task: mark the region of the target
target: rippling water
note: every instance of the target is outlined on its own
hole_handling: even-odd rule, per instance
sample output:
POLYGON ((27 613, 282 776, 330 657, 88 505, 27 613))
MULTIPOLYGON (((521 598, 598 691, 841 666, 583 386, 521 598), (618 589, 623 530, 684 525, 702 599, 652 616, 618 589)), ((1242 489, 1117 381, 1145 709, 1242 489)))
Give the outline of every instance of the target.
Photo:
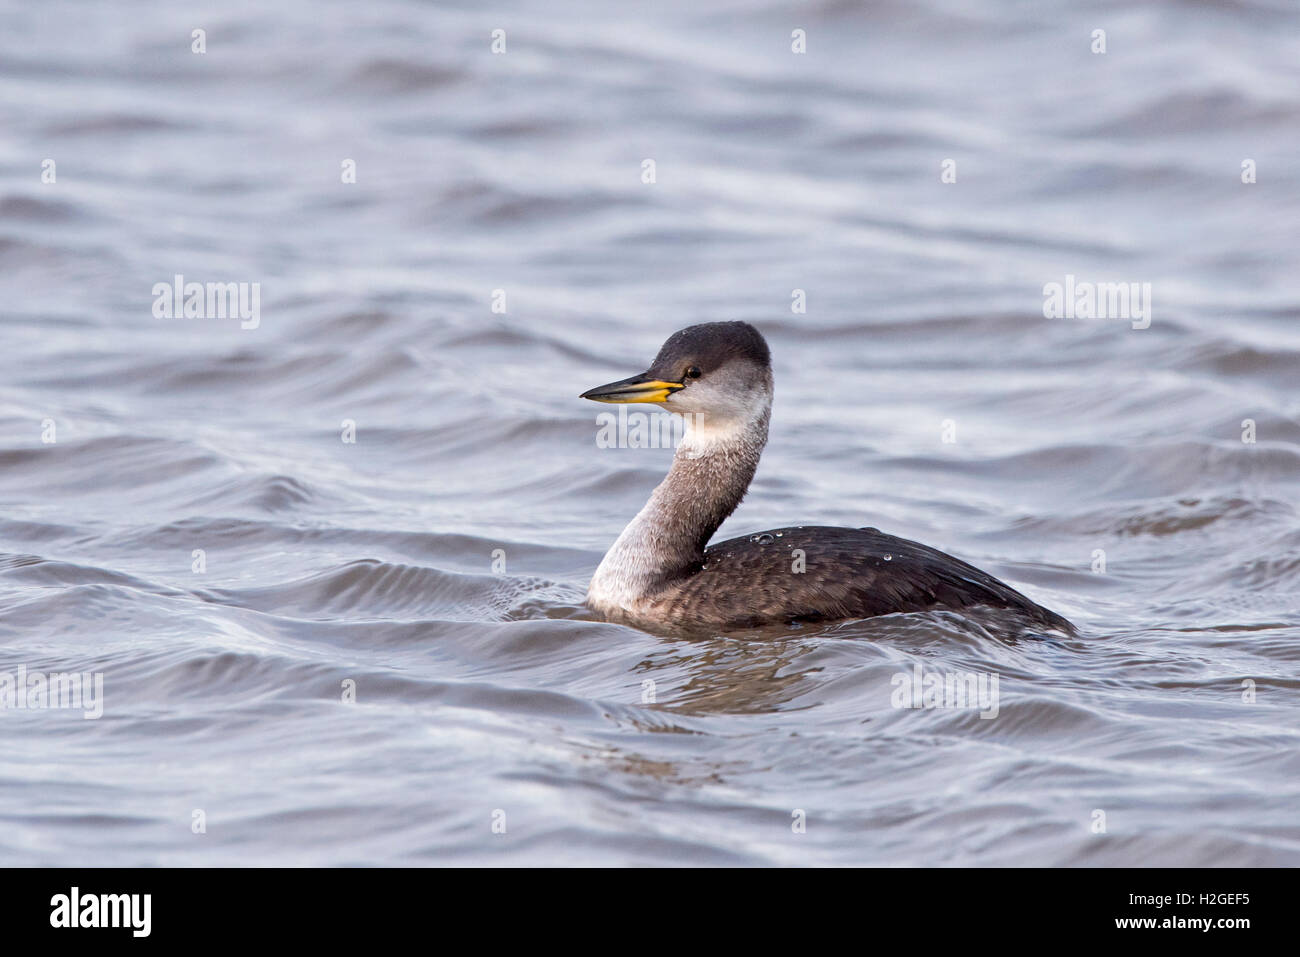
POLYGON ((114 10, 57 1, 6 8, 0 47, 0 671, 102 673, 104 714, 13 708, 0 712, 0 860, 10 864, 582 863, 717 864, 1300 864, 1300 270, 1300 14, 1284 2, 1011 3, 977 14, 953 2, 544 4, 142 4, 114 10), (673 329, 718 318, 753 321, 774 347, 777 387, 772 438, 749 497, 721 535, 798 523, 870 525, 943 548, 1000 576, 1080 625, 1078 640, 1006 641, 953 614, 910 615, 771 634, 674 640, 599 621, 581 606, 587 577, 666 468, 670 450, 596 447, 596 407, 575 398, 585 388, 641 370, 673 329), (1151 283, 1151 322, 1044 318, 1044 284, 1079 280, 1151 283), (184 280, 259 284, 259 320, 157 317, 153 288, 184 280), (894 708, 894 690, 916 670, 998 677, 997 717, 969 708, 894 708))

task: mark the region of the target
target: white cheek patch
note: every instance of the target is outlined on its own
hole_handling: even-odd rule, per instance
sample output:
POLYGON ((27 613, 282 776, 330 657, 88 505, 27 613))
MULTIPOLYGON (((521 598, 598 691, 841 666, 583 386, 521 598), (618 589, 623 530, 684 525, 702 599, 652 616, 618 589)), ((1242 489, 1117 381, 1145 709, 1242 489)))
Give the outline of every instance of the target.
POLYGON ((734 390, 723 384, 703 383, 698 387, 691 387, 674 397, 667 407, 681 415, 685 423, 684 434, 678 451, 692 459, 711 454, 721 448, 738 446, 746 443, 770 408, 771 394, 769 390, 734 390))
POLYGON ((678 450, 694 458, 709 454, 720 447, 736 445, 752 427, 752 423, 745 418, 729 417, 722 417, 705 413, 698 413, 685 416, 687 426, 678 450))

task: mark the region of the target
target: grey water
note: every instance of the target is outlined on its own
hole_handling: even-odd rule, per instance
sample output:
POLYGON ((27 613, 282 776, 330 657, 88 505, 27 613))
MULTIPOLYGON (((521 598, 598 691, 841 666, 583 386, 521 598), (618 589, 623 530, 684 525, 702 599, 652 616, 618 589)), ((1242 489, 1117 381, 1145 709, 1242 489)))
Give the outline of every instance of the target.
POLYGON ((955 0, 659 3, 77 3, 0 5, 0 861, 7 865, 1297 865, 1300 859, 1300 9, 1280 0, 965 3, 955 0), (582 606, 591 571, 668 467, 671 448, 606 447, 584 389, 643 370, 664 338, 685 324, 723 319, 752 321, 772 345, 777 385, 771 439, 752 488, 722 537, 794 524, 870 525, 941 548, 998 576, 1079 625, 1078 638, 1008 640, 973 619, 941 612, 685 640, 604 622, 582 606), (1149 288, 1139 316, 1049 316, 1047 286, 1068 281, 1149 288), (929 707, 896 693, 919 675, 996 677, 997 708, 929 707), (179 282, 242 284, 244 313, 191 315, 168 299, 179 282), (20 696, 37 674, 100 677, 95 707, 20 696))

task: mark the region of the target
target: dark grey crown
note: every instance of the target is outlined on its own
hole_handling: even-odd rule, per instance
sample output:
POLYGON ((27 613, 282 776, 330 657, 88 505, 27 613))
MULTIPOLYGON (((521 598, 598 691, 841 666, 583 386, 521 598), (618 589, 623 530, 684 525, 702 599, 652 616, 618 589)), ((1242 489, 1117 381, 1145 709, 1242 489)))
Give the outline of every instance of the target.
POLYGON ((770 351, 762 335, 751 324, 741 321, 696 324, 674 333, 662 346, 649 371, 652 376, 669 381, 681 381, 687 369, 693 366, 699 368, 704 375, 736 359, 748 360, 763 369, 770 368, 770 351))

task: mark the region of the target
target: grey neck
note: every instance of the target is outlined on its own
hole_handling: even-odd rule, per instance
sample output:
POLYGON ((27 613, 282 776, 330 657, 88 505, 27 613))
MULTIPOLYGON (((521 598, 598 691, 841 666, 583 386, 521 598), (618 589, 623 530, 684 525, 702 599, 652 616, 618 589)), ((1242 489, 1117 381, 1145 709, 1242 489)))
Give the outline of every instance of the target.
POLYGON ((628 608, 669 581, 698 571, 709 539, 742 500, 753 477, 768 436, 770 406, 766 403, 750 417, 716 424, 705 418, 688 422, 686 433, 676 452, 671 469, 644 506, 607 553, 592 580, 588 599, 600 608, 628 608))

